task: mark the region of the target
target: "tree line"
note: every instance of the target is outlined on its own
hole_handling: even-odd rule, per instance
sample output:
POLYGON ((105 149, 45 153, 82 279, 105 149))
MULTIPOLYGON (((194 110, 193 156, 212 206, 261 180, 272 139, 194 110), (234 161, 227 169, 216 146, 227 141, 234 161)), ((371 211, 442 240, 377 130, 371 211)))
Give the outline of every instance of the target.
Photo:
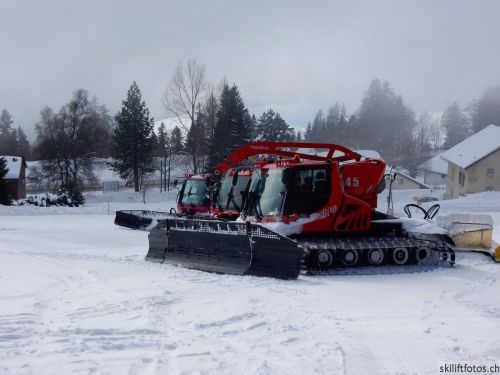
POLYGON ((341 144, 356 149, 372 149, 377 151, 391 164, 406 167, 414 177, 420 164, 429 158, 430 152, 450 148, 490 124, 500 125, 500 86, 486 89, 479 99, 462 108, 455 102, 445 109, 441 116, 436 117, 426 112, 416 114, 414 110, 404 102, 402 96, 397 94, 388 82, 375 79, 370 84, 364 95, 359 108, 351 114, 347 114, 345 105, 337 103, 330 107, 326 114, 320 109, 305 129, 304 140, 308 142, 318 142, 323 141, 341 144))
POLYGON ((455 102, 445 110, 440 120, 427 113, 416 114, 394 90, 387 81, 373 80, 365 92, 359 108, 349 115, 344 104, 336 103, 325 112, 320 109, 303 131, 293 129, 278 112, 270 108, 257 117, 249 112, 237 85, 223 80, 218 86, 207 82, 205 66, 193 59, 177 66, 164 94, 163 103, 166 111, 177 120, 177 126, 168 128, 163 122, 157 130, 136 81, 132 83, 118 113, 113 117, 105 106, 83 89, 76 90, 70 100, 57 111, 47 107, 40 112, 40 119, 36 126, 36 141, 31 146, 20 126, 14 127, 14 121, 6 109, 0 115, 0 155, 21 155, 29 159, 42 160, 40 169, 31 174, 33 181, 47 181, 77 194, 82 183, 96 181, 94 172, 96 160, 106 158, 110 166, 137 191, 144 187, 148 176, 159 171, 162 191, 170 188, 172 170, 180 164, 188 163, 195 174, 208 171, 239 147, 252 140, 336 143, 356 149, 374 149, 381 153, 389 163, 406 167, 414 175, 417 167, 428 155, 429 151, 450 147, 491 123, 500 124, 500 86, 486 89, 478 100, 461 109, 455 102))

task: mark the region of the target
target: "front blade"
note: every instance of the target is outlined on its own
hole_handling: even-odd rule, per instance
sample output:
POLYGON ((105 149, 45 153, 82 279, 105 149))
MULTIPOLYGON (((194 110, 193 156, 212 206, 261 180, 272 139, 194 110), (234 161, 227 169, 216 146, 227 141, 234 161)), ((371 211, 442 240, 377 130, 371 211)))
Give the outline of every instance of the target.
POLYGON ((214 220, 186 219, 179 218, 162 220, 150 233, 149 238, 150 247, 146 259, 156 261, 165 261, 169 263, 203 271, 241 275, 249 275, 273 277, 284 279, 293 279, 298 277, 303 252, 294 241, 254 224, 237 223, 214 220))
POLYGON ((302 259, 304 252, 302 248, 298 247, 296 241, 292 240, 273 231, 253 223, 250 227, 250 239, 253 258, 249 269, 247 270, 246 274, 257 276, 269 276, 281 279, 296 279, 299 275, 302 259))
POLYGON ((158 211, 136 210, 119 210, 121 211, 116 211, 114 223, 116 225, 133 229, 147 230, 154 220, 158 220, 165 219, 169 217, 175 217, 176 215, 171 213, 158 211))
POLYGON ((179 264, 186 267, 204 271, 242 275, 249 268, 251 261, 251 252, 245 224, 229 223, 218 221, 186 219, 188 220, 169 220, 168 246, 165 253, 165 261, 174 264, 179 264))

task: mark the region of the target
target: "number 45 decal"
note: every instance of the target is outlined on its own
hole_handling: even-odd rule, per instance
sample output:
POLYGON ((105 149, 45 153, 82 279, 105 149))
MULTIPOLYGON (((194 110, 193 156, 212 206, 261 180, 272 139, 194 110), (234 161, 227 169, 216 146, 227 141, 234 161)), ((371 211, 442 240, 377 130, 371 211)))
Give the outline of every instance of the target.
POLYGON ((348 187, 355 187, 355 188, 359 187, 359 178, 357 177, 347 177, 345 181, 345 186, 348 187))

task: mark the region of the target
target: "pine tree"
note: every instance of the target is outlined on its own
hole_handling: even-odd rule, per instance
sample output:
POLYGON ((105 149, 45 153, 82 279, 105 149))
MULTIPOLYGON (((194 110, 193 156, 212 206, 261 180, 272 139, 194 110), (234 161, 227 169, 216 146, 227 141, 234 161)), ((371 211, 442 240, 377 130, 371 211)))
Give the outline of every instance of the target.
POLYGON ((251 140, 253 132, 253 121, 241 97, 236 84, 231 87, 224 83, 219 102, 219 108, 217 112, 217 119, 213 138, 209 146, 209 161, 211 166, 218 164, 228 155, 251 140))
POLYGON ((500 86, 488 88, 477 102, 472 105, 472 123, 474 132, 478 132, 490 124, 500 126, 500 86))
POLYGON ((356 139, 352 139, 359 147, 372 149, 381 153, 385 159, 392 163, 403 163, 400 157, 404 156, 407 145, 413 141, 413 131, 416 125, 414 112, 410 108, 406 106, 401 96, 397 96, 387 81, 382 82, 375 78, 370 84, 362 101, 355 124, 356 130, 356 139))
POLYGON ((325 119, 323 113, 323 112, 320 108, 316 114, 311 127, 310 129, 309 136, 307 140, 309 142, 322 142, 325 131, 325 119))
POLYGON ((14 123, 10 114, 7 110, 3 109, 0 118, 0 153, 7 155, 16 155, 17 151, 17 141, 16 132, 12 125, 14 123))
POLYGON ((4 178, 9 170, 8 170, 7 166, 7 162, 4 157, 0 157, 0 205, 10 205, 12 201, 12 198, 9 184, 4 178))
POLYGON ((16 136, 17 140, 16 144, 17 148, 16 151, 16 155, 25 157, 26 159, 30 160, 31 158, 31 146, 25 134, 20 126, 17 128, 17 132, 16 136))
POLYGON ((441 124, 446 132, 446 140, 444 146, 446 148, 452 147, 467 138, 470 134, 470 127, 469 120, 463 110, 459 107, 457 103, 455 102, 445 110, 441 119, 441 124))
POLYGON ((134 80, 127 94, 127 98, 122 103, 122 108, 116 117, 117 126, 114 131, 114 161, 111 165, 113 169, 119 173, 120 177, 126 179, 129 183, 133 183, 135 191, 139 192, 145 173, 152 171, 152 157, 154 149, 153 126, 153 119, 149 117, 149 111, 145 103, 142 99, 140 89, 134 80))
POLYGON ((263 113, 257 121, 256 128, 256 139, 266 141, 275 141, 284 142, 293 140, 294 137, 293 130, 280 115, 279 113, 275 112, 271 109, 263 113))
POLYGON ((311 142, 312 140, 312 126, 310 122, 308 122, 308 123, 305 130, 304 137, 304 141, 307 142, 311 142))
POLYGON ((157 143, 157 150, 156 154, 159 156, 163 156, 166 154, 166 150, 168 143, 168 134, 165 125, 162 121, 158 130, 157 143))
POLYGON ((170 135, 172 146, 172 153, 177 154, 182 150, 183 146, 183 138, 182 133, 179 127, 175 126, 172 130, 170 135))
POLYGON ((338 124, 340 115, 340 108, 338 104, 336 104, 329 108, 325 121, 325 133, 322 138, 326 142, 338 143, 339 134, 339 128, 338 124))
POLYGON ((315 137, 321 139, 322 142, 329 142, 338 144, 342 145, 347 142, 347 118, 345 106, 335 102, 335 105, 331 106, 328 111, 326 117, 324 121, 323 131, 319 133, 319 137, 317 136, 315 137))
POLYGON ((251 132, 250 139, 253 140, 257 137, 257 128, 258 120, 255 114, 252 114, 251 117, 251 125, 250 123, 251 132))
POLYGON ((160 160, 158 168, 160 172, 160 191, 167 190, 167 168, 170 173, 169 163, 170 165, 170 151, 169 147, 170 141, 165 125, 162 121, 158 130, 157 141, 156 146, 156 150, 155 154, 160 160))
MULTIPOLYGON (((184 146, 184 149, 191 155, 196 155, 196 163, 194 166, 194 173, 197 173, 198 170, 204 168, 203 163, 203 158, 199 158, 206 153, 206 138, 206 126, 207 122, 206 121, 204 112, 202 110, 201 105, 198 105, 195 120, 191 125, 187 134, 184 146)), ((193 158, 193 163, 195 162, 193 158)))
MULTIPOLYGON (((212 88, 207 98, 204 105, 204 111, 203 109, 204 115, 205 127, 206 143, 207 147, 214 142, 215 126, 216 128, 218 105, 218 101, 212 88)), ((206 151, 209 153, 209 150, 206 151)))
POLYGON ((297 130, 295 133, 294 141, 297 142, 304 142, 303 132, 301 130, 297 130))

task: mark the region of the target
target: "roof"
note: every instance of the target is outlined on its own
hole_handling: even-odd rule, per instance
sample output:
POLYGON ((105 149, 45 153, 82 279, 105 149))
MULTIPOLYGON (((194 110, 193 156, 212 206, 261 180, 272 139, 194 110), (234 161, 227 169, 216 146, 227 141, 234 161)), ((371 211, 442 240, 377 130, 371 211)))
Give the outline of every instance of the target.
POLYGON ((464 169, 468 168, 492 153, 500 149, 500 127, 492 124, 454 146, 447 151, 441 154, 441 158, 454 164, 464 169))
POLYGON ((381 156, 377 151, 373 150, 354 150, 354 151, 367 158, 382 160, 383 160, 381 156))
POLYGON ((447 174, 448 170, 448 163, 444 160, 441 157, 442 153, 440 153, 420 165, 418 168, 425 171, 428 171, 441 174, 447 174))
POLYGON ((24 163, 24 167, 26 168, 26 163, 23 157, 19 156, 0 156, 0 157, 5 159, 7 161, 7 165, 8 171, 4 178, 5 179, 18 179, 20 176, 21 171, 21 167, 24 163))
POLYGON ((421 182, 405 173, 399 170, 387 165, 385 169, 385 174, 387 174, 396 173, 396 174, 405 178, 417 184, 421 187, 427 189, 431 189, 431 187, 421 182))

